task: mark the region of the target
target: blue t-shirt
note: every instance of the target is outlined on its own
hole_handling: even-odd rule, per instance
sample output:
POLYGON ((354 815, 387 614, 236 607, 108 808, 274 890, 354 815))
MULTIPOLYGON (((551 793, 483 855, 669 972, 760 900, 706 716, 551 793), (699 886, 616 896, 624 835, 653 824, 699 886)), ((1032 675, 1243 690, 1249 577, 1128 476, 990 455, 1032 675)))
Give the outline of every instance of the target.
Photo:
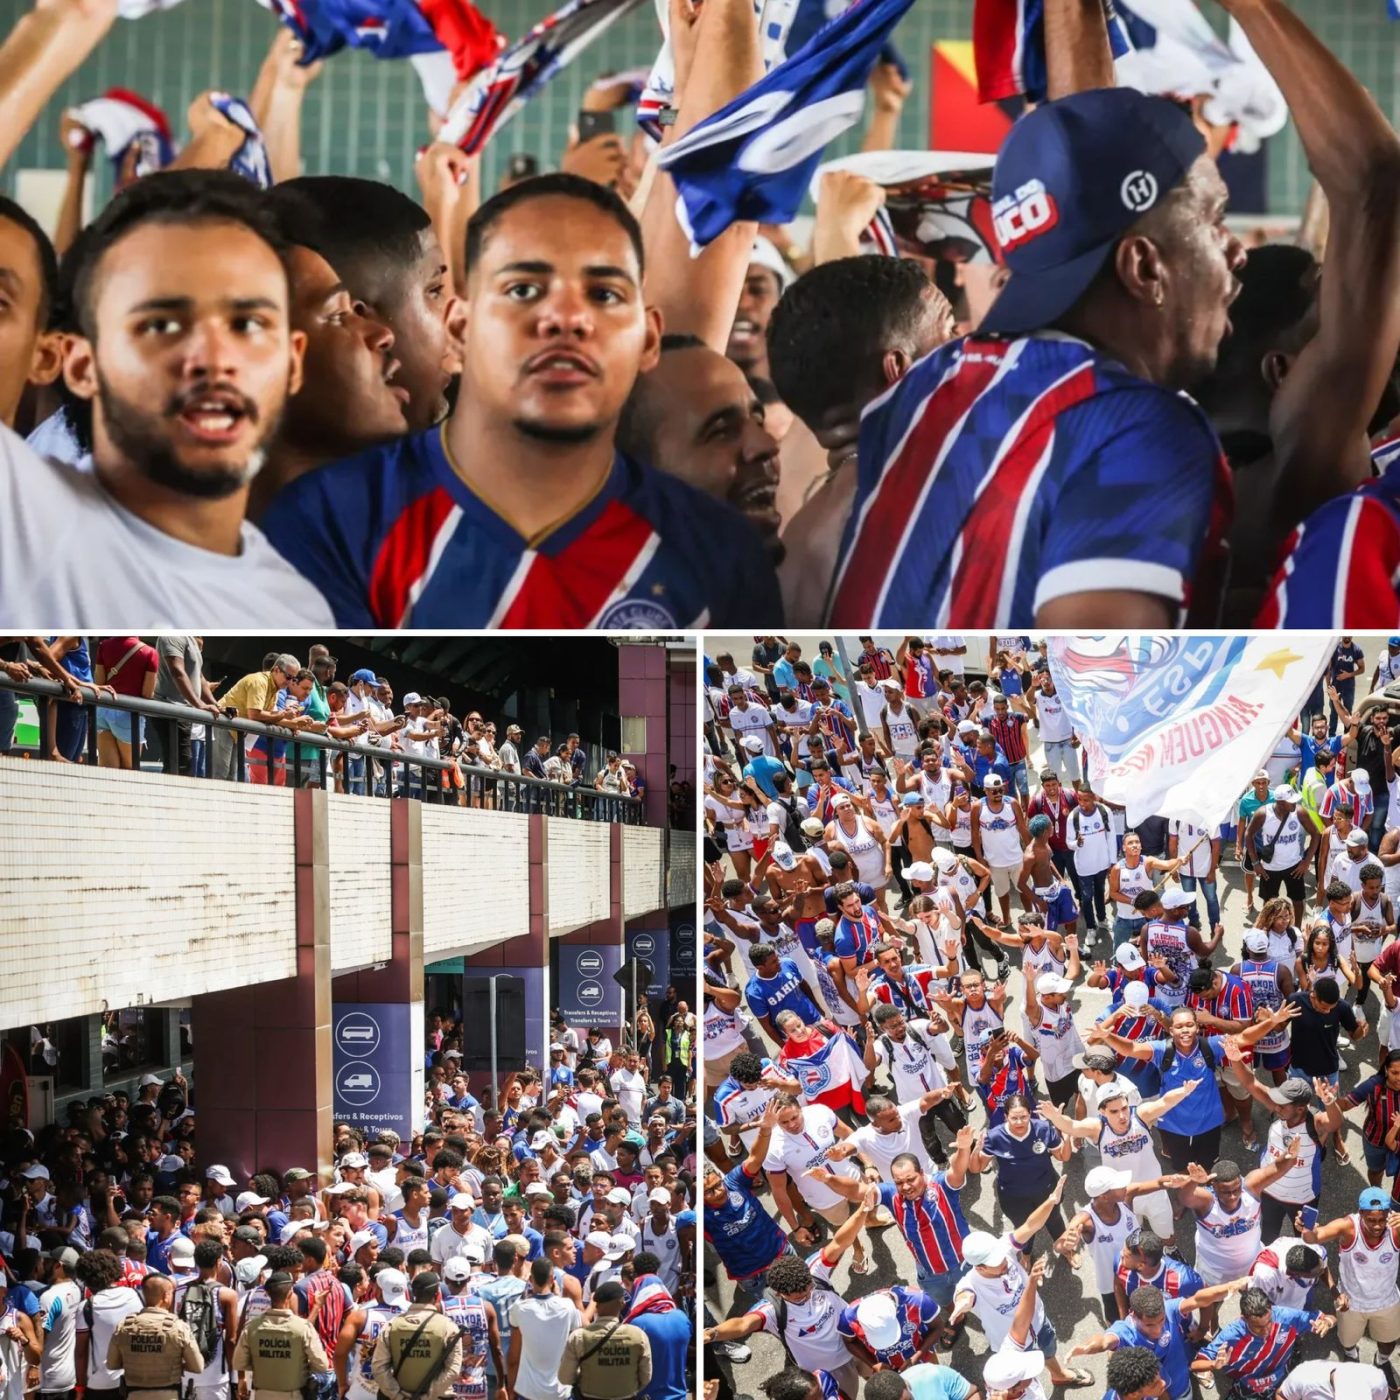
POLYGON ((787 1248, 787 1240, 773 1217, 761 1205, 754 1193, 752 1181, 742 1164, 723 1176, 727 1200, 717 1209, 706 1204, 703 1220, 704 1238, 716 1251, 732 1279, 741 1280, 767 1269, 787 1248))
POLYGON ((937 1321, 939 1308, 933 1298, 919 1289, 902 1285, 894 1285, 887 1290, 894 1300, 900 1332, 897 1341, 890 1347, 875 1347, 866 1336, 857 1319, 857 1303, 852 1303, 843 1308, 838 1319, 838 1332, 842 1337, 863 1343, 878 1364, 897 1369, 911 1360, 924 1338, 937 1321))
POLYGON ((1175 1051, 1169 1068, 1163 1069, 1163 1055, 1172 1042, 1165 1040, 1151 1042, 1153 1053, 1152 1063, 1161 1075, 1161 1093, 1165 1094, 1191 1080, 1206 1080, 1205 1084, 1158 1120, 1158 1127, 1183 1136, 1190 1136, 1207 1132, 1224 1123, 1224 1113, 1211 1071, 1207 1066, 1201 1048, 1203 1041, 1209 1044, 1217 1068, 1223 1069, 1226 1064, 1224 1038, 1219 1035, 1199 1039, 1191 1054, 1184 1056, 1175 1051))
POLYGON ((561 1064, 550 1067, 550 1087, 565 1086, 572 1086, 574 1082, 574 1072, 565 1064, 561 1064))
POLYGON ((773 683, 780 689, 797 690, 796 678, 792 663, 784 655, 775 662, 772 671, 773 683))
POLYGON ((1113 1323, 1107 1330, 1120 1339, 1121 1345, 1145 1347, 1158 1359, 1169 1397, 1181 1397, 1190 1395, 1189 1365, 1190 1357, 1187 1347, 1186 1328, 1181 1315, 1181 1305, 1179 1299, 1168 1299, 1165 1304, 1166 1322, 1159 1339, 1149 1339, 1135 1324, 1130 1313, 1128 1318, 1113 1323))
MULTIPOLYGON (((1300 743, 1301 763, 1301 772, 1305 774, 1315 766, 1316 755, 1320 750, 1327 751, 1335 755, 1341 754, 1342 742, 1340 735, 1326 739, 1320 746, 1315 742, 1310 733, 1301 736, 1300 743)), ((1336 770, 1335 766, 1325 775, 1326 785, 1330 787, 1335 782, 1336 770)))
POLYGON ((445 453, 442 430, 434 427, 323 467, 292 482, 273 499, 260 523, 271 543, 322 592, 341 626, 620 628, 686 627, 706 616, 711 627, 782 618, 776 576, 757 535, 737 512, 678 479, 618 455, 599 492, 542 538, 526 539, 463 481, 445 453), (712 539, 725 539, 725 549, 711 548, 712 539))
POLYGON ((996 1162, 998 1187, 1005 1195, 1046 1197, 1056 1186, 1057 1177, 1050 1151, 1062 1142, 1060 1132, 1044 1119, 1033 1118, 1026 1138, 1020 1141, 1012 1135, 1004 1123, 987 1131, 982 1151, 996 1162))
POLYGON ((902 1379, 914 1400, 965 1400, 972 1392, 973 1387, 953 1368, 939 1364, 921 1363, 902 1372, 902 1379))
POLYGON ((630 1321, 646 1334, 651 1344, 652 1376, 647 1389, 650 1400, 688 1400, 689 1394, 686 1382, 686 1362, 692 1346, 693 1328, 686 1314, 678 1307, 670 1311, 641 1313, 630 1321))
POLYGON ((779 958, 779 975, 766 979, 755 973, 746 985, 745 993, 748 1004, 754 1015, 774 1017, 782 1010, 793 1010, 808 1025, 820 1019, 821 1013, 802 990, 802 972, 791 959, 779 958))
POLYGON ((147 1230, 147 1264, 152 1269, 168 1275, 171 1271, 169 1260, 169 1253, 175 1241, 182 1238, 181 1232, 176 1228, 166 1240, 162 1241, 155 1230, 147 1230))
POLYGON ((776 799, 778 794, 772 779, 777 775, 787 772, 786 766, 780 759, 766 754, 760 754, 755 756, 743 767, 742 776, 753 779, 765 795, 771 799, 776 799))

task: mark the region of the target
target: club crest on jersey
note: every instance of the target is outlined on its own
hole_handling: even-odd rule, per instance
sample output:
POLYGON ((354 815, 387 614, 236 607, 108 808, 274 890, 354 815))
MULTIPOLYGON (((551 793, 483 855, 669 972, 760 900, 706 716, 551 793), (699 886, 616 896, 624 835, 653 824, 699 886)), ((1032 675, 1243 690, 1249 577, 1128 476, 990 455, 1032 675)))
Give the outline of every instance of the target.
POLYGON ((997 239, 1003 251, 1009 251, 1049 231, 1058 224, 1058 207, 1053 197, 1040 180, 1031 180, 996 201, 993 207, 994 225, 997 239))
POLYGON ((600 616, 596 625, 597 629, 644 630, 659 628, 674 628, 680 625, 677 619, 664 607, 651 600, 639 599, 623 599, 609 608, 600 616))

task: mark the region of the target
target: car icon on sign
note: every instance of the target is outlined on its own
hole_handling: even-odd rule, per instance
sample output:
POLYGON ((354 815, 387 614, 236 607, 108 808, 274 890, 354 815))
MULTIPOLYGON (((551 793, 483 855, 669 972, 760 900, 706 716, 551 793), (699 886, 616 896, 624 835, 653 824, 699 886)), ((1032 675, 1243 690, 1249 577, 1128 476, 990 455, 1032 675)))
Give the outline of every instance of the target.
POLYGON ((347 1076, 342 1082, 342 1090, 369 1089, 373 1087, 373 1077, 367 1073, 357 1073, 347 1076))

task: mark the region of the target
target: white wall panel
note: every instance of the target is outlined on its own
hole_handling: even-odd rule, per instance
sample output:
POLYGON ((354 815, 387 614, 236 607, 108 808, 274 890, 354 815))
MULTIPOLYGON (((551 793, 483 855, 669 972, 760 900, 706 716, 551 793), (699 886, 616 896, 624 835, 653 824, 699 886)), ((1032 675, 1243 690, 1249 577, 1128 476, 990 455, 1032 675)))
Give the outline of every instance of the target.
POLYGON ((664 832, 660 828, 622 826, 623 854, 623 885, 624 917, 628 920, 667 907, 663 879, 664 832))
POLYGON ((462 953, 529 933, 528 817, 522 814, 423 805, 421 810, 425 960, 462 953))
POLYGON ((550 936, 560 935, 608 917, 610 900, 610 826, 606 823, 547 817, 547 849, 548 929, 550 936))
POLYGON ((327 795, 328 815, 330 938, 333 973, 389 960, 392 950, 391 914, 390 807, 386 800, 332 793, 327 795))

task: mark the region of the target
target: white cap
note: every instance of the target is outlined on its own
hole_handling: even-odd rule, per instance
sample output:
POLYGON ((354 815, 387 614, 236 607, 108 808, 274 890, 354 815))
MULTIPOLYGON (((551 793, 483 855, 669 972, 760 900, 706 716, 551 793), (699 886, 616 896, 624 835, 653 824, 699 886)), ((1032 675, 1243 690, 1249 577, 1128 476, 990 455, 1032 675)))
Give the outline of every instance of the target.
POLYGON ((251 1206, 270 1204, 270 1198, 263 1197, 252 1191, 245 1191, 236 1198, 235 1209, 240 1214, 251 1206))
POLYGON ((1121 968, 1129 971, 1138 970, 1146 966, 1145 961, 1137 947, 1130 943, 1125 943, 1118 948, 1114 955, 1115 960, 1121 968))
POLYGON ((984 1368, 984 1379, 988 1389, 1005 1389, 1020 1382, 1037 1379, 1045 1368, 1044 1354, 1037 1350, 1023 1352, 1006 1349, 989 1356, 984 1368))
POLYGON ((895 1347, 899 1342, 901 1334, 895 1301, 890 1294, 882 1291, 862 1297, 856 1305, 855 1319, 864 1334, 866 1342, 872 1350, 885 1350, 895 1347))
POLYGON ((184 1169, 185 1165, 184 1159, 173 1153, 162 1157, 157 1164, 157 1170, 161 1173, 171 1173, 178 1172, 184 1169))
POLYGON ((538 1130, 530 1139, 529 1144, 531 1151, 538 1151, 549 1145, 553 1139, 548 1130, 538 1130))
POLYGON ((168 1252, 168 1257, 172 1263, 177 1260, 182 1263, 192 1264, 194 1260, 195 1248, 193 1240, 186 1236, 177 1234, 170 1246, 168 1252))
POLYGON ((378 1271, 374 1277, 374 1281, 386 1303, 393 1304, 405 1301, 407 1296, 409 1281, 405 1273, 397 1269, 390 1268, 378 1271))
POLYGON ((766 237, 759 235, 755 239, 749 265, 759 265, 774 273, 779 280, 780 288, 785 290, 794 281, 794 273, 775 245, 766 237))
POLYGON ((782 841, 774 842, 772 850, 773 861, 781 870, 790 871, 794 869, 797 863, 797 858, 788 844, 782 841))
POLYGON ((747 735, 742 742, 744 748, 753 753, 758 753, 762 752, 764 747, 763 740, 758 735, 747 735))
POLYGON ((997 773, 990 773, 983 779, 983 784, 984 790, 999 790, 1005 787, 1004 781, 997 773))
POLYGON ((352 1152, 344 1156, 339 1163, 342 1168, 356 1169, 368 1167, 368 1157, 358 1152, 352 1152))
POLYGON ((1299 799, 1296 790, 1290 785, 1285 783, 1274 788, 1271 795, 1274 802, 1297 803, 1299 799))
POLYGON ((258 1281, 262 1272, 267 1266, 267 1261, 264 1255, 259 1254, 237 1261, 234 1265, 234 1271, 239 1282, 247 1288, 254 1286, 258 1281))
POLYGON ((609 1237, 609 1243, 605 1256, 611 1261, 620 1259, 636 1248, 636 1243, 631 1236, 624 1234, 614 1234, 609 1237))
POLYGON ((963 1255, 966 1262, 974 1266, 997 1266, 1009 1256, 1010 1248, 1008 1240, 1003 1236, 998 1236, 984 1231, 976 1230, 969 1233, 963 1240, 963 1255))
POLYGON ((823 822, 818 818, 810 817, 803 820, 800 827, 804 834, 810 837, 821 837, 825 829, 823 822))
POLYGON ((932 881, 935 877, 935 872, 933 867, 930 863, 921 861, 910 864, 905 870, 905 880, 932 881))
POLYGON ((1085 1188, 1090 1198, 1096 1198, 1112 1190, 1125 1188, 1132 1182, 1132 1171, 1114 1169, 1100 1164, 1088 1172, 1085 1179, 1085 1188))
POLYGON ((1268 936, 1266 930, 1255 928, 1246 931, 1243 936, 1243 944, 1249 951, 1261 952, 1267 950, 1268 936))
POLYGON ((1149 990, 1144 982, 1130 982, 1123 989, 1123 999, 1126 1005, 1136 1008, 1140 1008, 1146 1005, 1150 999, 1149 990))
POLYGON ((605 1252, 610 1248, 612 1240, 611 1234, 605 1231, 592 1230, 586 1234, 583 1242, 605 1252))
POLYGON ((17 1174, 27 1179, 38 1179, 51 1180, 49 1169, 42 1164, 35 1163, 25 1168, 17 1174))
POLYGON ((671 1191, 664 1187, 657 1187, 648 1192, 647 1199, 649 1203, 661 1204, 669 1206, 671 1202, 671 1191))
POLYGON ((1365 769, 1357 769, 1350 776, 1355 790, 1359 793, 1365 793, 1371 791, 1371 781, 1365 769))
POLYGON ((945 874, 951 872, 955 867, 957 858, 953 852, 944 848, 936 848, 932 853, 932 860, 938 871, 945 874))
POLYGON ((475 1210, 475 1197, 466 1192, 459 1191, 452 1196, 448 1203, 450 1208, 458 1210, 475 1210))
POLYGON ((366 1245, 372 1243, 377 1243, 377 1237, 373 1231, 366 1229, 355 1232, 349 1239, 349 1252, 353 1254, 366 1245))
POLYGON ((1073 985, 1070 981, 1051 972, 1045 972, 1038 976, 1035 983, 1035 989, 1037 996, 1060 994, 1066 994, 1071 990, 1073 985))
POLYGON ((226 1166, 215 1164, 206 1169, 205 1175, 206 1179, 215 1181, 222 1185, 229 1186, 236 1184, 235 1179, 228 1170, 226 1166))
POLYGON ((1193 894, 1179 888, 1169 888, 1161 895, 1161 902, 1165 910, 1192 906, 1196 902, 1193 894))
POLYGON ((312 1228, 312 1221, 299 1219, 289 1221, 280 1231, 278 1243, 286 1245, 302 1230, 312 1228))
POLYGON ((415 705, 423 703, 421 696, 416 692, 410 692, 403 697, 402 702, 405 706, 411 705, 415 705))
POLYGON ((849 793, 842 791, 838 791, 832 799, 832 803, 833 809, 848 807, 853 805, 853 800, 849 793))
POLYGON ((540 1195, 552 1198, 553 1194, 549 1186, 541 1182, 531 1183, 531 1184, 524 1189, 524 1196, 528 1197, 540 1195))
POLYGON ((902 691, 903 688, 898 680, 892 677, 888 677, 878 682, 881 688, 898 691, 902 691))
POLYGON ((607 1194, 606 1201, 610 1203, 627 1205, 631 1203, 631 1193, 623 1187, 613 1187, 607 1194))
POLYGON ((163 1086, 164 1080, 159 1076, 148 1073, 141 1078, 139 1082, 139 1087, 142 1088, 152 1086, 163 1086))
POLYGON ((462 1281, 470 1277, 472 1271, 471 1262, 465 1255, 457 1255, 449 1259, 444 1263, 442 1271, 444 1278, 450 1281, 457 1282, 462 1281))
POLYGON ((343 1181, 326 1188, 325 1194, 334 1195, 339 1195, 348 1193, 360 1189, 357 1183, 343 1181))
POLYGON ((470 1239, 463 1246, 462 1257, 471 1263, 483 1264, 485 1257, 485 1247, 477 1239, 470 1239))

